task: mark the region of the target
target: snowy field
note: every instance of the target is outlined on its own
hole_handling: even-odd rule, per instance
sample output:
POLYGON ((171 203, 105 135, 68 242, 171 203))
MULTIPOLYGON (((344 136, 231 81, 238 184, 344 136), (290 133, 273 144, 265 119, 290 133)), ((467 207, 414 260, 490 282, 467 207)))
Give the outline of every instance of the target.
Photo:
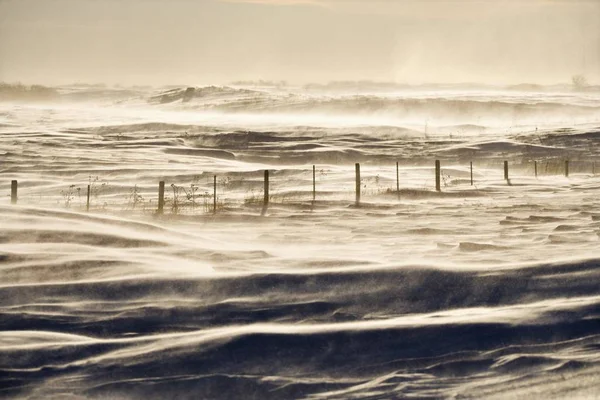
POLYGON ((600 390, 600 93, 551 88, 534 92, 447 87, 405 89, 214 87, 164 89, 112 89, 77 86, 60 88, 60 95, 46 103, 0 101, 0 398, 286 399, 599 398, 600 390), (271 205, 262 217, 263 170, 271 171, 271 205), (158 182, 166 181, 165 214, 156 216, 158 182), (355 205, 354 163, 361 163, 361 205, 355 205), (435 191, 434 162, 442 162, 442 191, 435 191), (18 205, 10 205, 10 180, 19 180, 18 205), (217 213, 213 213, 213 177, 217 176, 217 213), (510 186, 503 178, 503 160, 510 164, 510 186), (86 212, 86 186, 91 185, 90 212, 86 212), (313 197, 312 165, 316 168, 316 201, 313 197), (569 177, 564 176, 564 161, 569 159, 569 177), (396 190, 396 161, 400 190, 396 190))

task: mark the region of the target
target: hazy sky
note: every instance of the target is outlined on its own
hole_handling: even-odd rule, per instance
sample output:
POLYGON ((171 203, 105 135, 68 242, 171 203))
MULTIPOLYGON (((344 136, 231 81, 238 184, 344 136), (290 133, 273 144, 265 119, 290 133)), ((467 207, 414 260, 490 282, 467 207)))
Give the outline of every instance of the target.
POLYGON ((133 84, 204 84, 256 79, 281 80, 297 83, 363 79, 412 83, 427 82, 547 83, 568 82, 573 74, 584 73, 591 82, 600 84, 600 0, 252 0, 0 0, 0 80, 45 83, 99 82, 133 84))

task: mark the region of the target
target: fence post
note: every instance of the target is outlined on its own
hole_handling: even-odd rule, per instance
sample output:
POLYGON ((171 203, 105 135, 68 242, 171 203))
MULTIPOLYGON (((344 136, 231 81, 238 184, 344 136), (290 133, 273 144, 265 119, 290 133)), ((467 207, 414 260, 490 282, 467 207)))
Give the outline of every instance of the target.
POLYGON ((11 204, 17 204, 17 193, 18 181, 16 180, 12 180, 11 183, 11 204))
POLYGON ((265 215, 268 207, 269 199, 269 171, 265 169, 264 174, 264 195, 263 206, 261 214, 263 216, 265 215))
POLYGON ((504 161, 504 178, 508 183, 509 181, 509 176, 508 161, 504 161))
POLYGON ((312 192, 313 198, 313 203, 316 199, 316 168, 314 164, 313 166, 312 172, 313 186, 313 194, 312 192))
POLYGON ((91 185, 88 184, 87 187, 87 194, 86 207, 86 211, 89 212, 90 206, 90 201, 91 189, 91 185))
POLYGON ((538 173, 537 162, 538 161, 534 160, 534 171, 536 179, 538 177, 538 173))
POLYGON ((569 175, 569 160, 565 160, 565 177, 568 177, 569 175))
POLYGON ((217 177, 218 176, 214 175, 214 179, 213 184, 214 188, 213 189, 213 213, 216 214, 217 210, 217 177))
POLYGON ((159 214, 163 214, 164 204, 164 198, 165 182, 160 180, 159 184, 158 203, 158 208, 157 213, 159 214))
POLYGON ((355 167, 355 185, 356 197, 355 202, 357 206, 360 204, 361 192, 361 185, 360 168, 360 164, 356 162, 355 167))
POLYGON ((441 178, 440 180, 441 171, 440 160, 435 160, 435 171, 436 187, 436 191, 441 191, 441 178))
POLYGON ((474 183, 473 180, 473 163, 471 160, 470 165, 470 184, 472 187, 474 183))
POLYGON ((397 189, 398 199, 400 196, 399 179, 399 162, 396 162, 396 173, 397 189))
POLYGON ((592 164, 592 174, 594 175, 596 174, 595 169, 596 163, 595 160, 592 164))

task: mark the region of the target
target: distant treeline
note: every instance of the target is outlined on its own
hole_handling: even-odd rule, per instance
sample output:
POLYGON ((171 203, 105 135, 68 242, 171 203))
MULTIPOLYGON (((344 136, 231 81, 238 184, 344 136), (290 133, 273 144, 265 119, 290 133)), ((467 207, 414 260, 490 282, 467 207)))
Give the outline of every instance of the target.
POLYGON ((524 83, 513 85, 501 86, 490 84, 472 82, 450 83, 433 83, 413 84, 392 82, 364 80, 356 81, 333 81, 326 83, 317 83, 307 84, 302 88, 309 90, 378 91, 424 90, 451 89, 500 89, 522 91, 553 91, 558 90, 573 91, 596 92, 600 91, 600 85, 593 85, 589 84, 585 77, 581 75, 572 76, 572 82, 568 83, 548 85, 543 85, 531 83, 524 83))
POLYGON ((284 87, 288 86, 287 81, 283 80, 278 81, 266 80, 238 80, 231 82, 231 85, 240 86, 253 86, 276 87, 284 87))
POLYGON ((40 85, 26 85, 19 83, 10 83, 0 82, 0 100, 40 100, 53 98, 58 96, 57 90, 53 88, 40 85))

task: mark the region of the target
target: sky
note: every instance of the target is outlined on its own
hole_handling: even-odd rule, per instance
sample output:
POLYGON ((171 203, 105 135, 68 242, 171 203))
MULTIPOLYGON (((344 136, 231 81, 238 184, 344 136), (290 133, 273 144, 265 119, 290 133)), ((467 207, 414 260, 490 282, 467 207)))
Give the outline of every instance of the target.
POLYGON ((584 74, 590 83, 600 84, 600 0, 0 0, 0 81, 47 84, 88 83, 158 85, 171 84, 222 84, 238 80, 284 80, 292 84, 349 80, 389 81, 408 84, 475 82, 494 84, 538 83, 547 84, 570 82, 572 75, 584 74))

